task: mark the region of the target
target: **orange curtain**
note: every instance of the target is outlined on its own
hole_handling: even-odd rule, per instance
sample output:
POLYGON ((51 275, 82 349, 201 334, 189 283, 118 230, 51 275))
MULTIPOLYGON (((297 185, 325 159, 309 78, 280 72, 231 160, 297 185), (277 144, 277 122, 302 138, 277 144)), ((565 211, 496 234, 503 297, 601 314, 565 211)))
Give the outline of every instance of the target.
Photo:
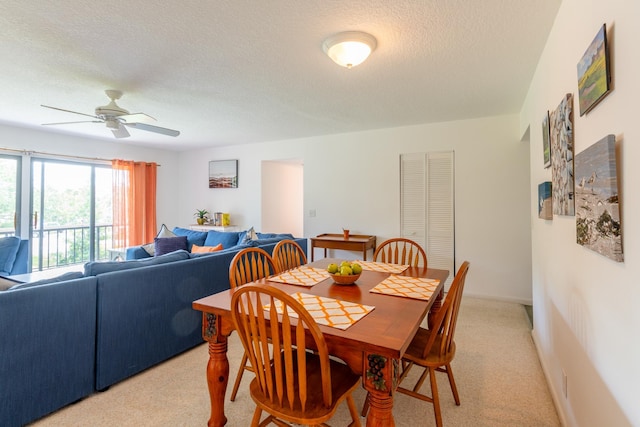
POLYGON ((145 163, 121 160, 112 160, 113 180, 113 248, 123 248, 152 242, 157 233, 156 214, 156 185, 157 163, 145 163))

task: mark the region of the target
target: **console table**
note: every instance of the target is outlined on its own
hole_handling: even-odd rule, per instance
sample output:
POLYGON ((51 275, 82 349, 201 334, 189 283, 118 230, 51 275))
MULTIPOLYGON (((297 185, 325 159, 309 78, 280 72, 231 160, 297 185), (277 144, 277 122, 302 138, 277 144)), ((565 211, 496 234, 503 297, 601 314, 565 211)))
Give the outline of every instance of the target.
POLYGON ((349 237, 345 239, 343 234, 321 234, 315 237, 310 238, 311 242, 311 261, 314 261, 314 248, 324 248, 324 257, 327 258, 327 249, 337 249, 349 251, 362 251, 363 260, 366 261, 367 252, 370 248, 374 253, 376 245, 376 237, 368 235, 349 235, 349 237))
POLYGON ((234 231, 238 231, 238 227, 234 225, 222 226, 217 226, 209 224, 198 225, 196 224, 189 225, 189 229, 197 231, 218 231, 223 232, 234 231))

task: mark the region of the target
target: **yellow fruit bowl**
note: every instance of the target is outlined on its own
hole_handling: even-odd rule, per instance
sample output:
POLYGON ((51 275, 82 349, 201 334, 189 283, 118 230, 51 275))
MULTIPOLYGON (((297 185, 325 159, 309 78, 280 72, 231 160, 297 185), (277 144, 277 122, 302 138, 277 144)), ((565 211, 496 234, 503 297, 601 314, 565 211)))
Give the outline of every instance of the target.
POLYGON ((342 275, 338 275, 330 273, 329 273, 332 278, 336 284, 343 285, 353 285, 358 279, 361 275, 362 274, 342 275))

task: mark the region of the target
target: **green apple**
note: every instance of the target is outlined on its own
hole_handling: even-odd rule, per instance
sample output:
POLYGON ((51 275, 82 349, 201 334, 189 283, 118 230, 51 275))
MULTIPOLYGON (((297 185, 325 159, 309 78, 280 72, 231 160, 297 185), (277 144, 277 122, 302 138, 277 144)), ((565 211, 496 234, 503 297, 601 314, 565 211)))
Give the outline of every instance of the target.
POLYGON ((343 275, 352 275, 353 273, 352 269, 348 266, 345 265, 340 268, 340 274, 343 275))
POLYGON ((361 265, 357 263, 353 263, 351 266, 354 275, 360 274, 362 273, 362 269, 361 265))
POLYGON ((327 270, 329 273, 334 274, 339 271, 339 267, 337 264, 333 263, 332 263, 328 265, 327 270))

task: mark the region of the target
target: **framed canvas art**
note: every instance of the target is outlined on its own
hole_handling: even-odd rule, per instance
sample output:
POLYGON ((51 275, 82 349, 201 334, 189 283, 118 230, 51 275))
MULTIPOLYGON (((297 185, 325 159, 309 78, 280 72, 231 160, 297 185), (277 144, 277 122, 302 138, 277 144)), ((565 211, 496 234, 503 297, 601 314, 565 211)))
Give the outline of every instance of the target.
POLYGON ((547 168, 551 166, 551 161, 550 138, 549 113, 547 110, 543 119, 542 126, 543 148, 543 152, 544 168, 547 168))
POLYGON ((547 181, 539 184, 538 189, 538 216, 540 219, 551 220, 553 219, 552 202, 552 183, 547 181))
POLYGON ((238 188, 238 160, 223 160, 221 161, 209 161, 209 188, 238 188))
POLYGON ((576 238, 578 244, 618 262, 623 262, 622 241, 617 179, 617 169, 615 155, 615 135, 609 135, 576 155, 575 163, 576 183, 576 238))
POLYGON ((574 195, 574 157, 573 118, 573 95, 567 93, 555 111, 550 113, 550 137, 551 159, 552 179, 553 213, 559 215, 566 215, 573 216, 575 212, 574 195))
POLYGON ((577 65, 580 117, 592 109, 610 92, 611 77, 606 33, 606 24, 603 25, 589 46, 577 65))

